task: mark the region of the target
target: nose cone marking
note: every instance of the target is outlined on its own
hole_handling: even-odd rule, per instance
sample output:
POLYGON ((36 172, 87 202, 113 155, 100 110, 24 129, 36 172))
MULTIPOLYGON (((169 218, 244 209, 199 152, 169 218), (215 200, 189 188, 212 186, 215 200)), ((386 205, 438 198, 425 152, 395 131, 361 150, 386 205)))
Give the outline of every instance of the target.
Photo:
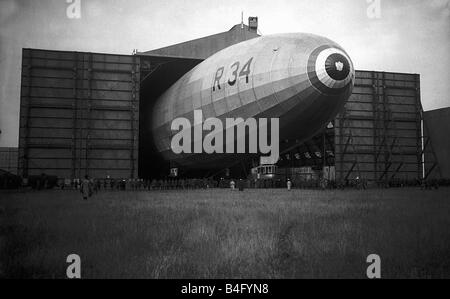
POLYGON ((337 95, 343 93, 350 83, 351 84, 354 78, 354 70, 350 59, 345 52, 337 48, 330 46, 322 46, 313 51, 308 61, 308 76, 313 86, 324 94, 333 95, 337 95))
POLYGON ((339 61, 340 62, 336 62, 335 64, 337 71, 341 72, 342 70, 343 72, 344 65, 343 63, 339 61))
POLYGON ((333 79, 337 81, 345 80, 349 74, 350 72, 350 64, 347 59, 343 55, 336 53, 337 54, 333 54, 328 57, 325 63, 325 69, 328 75, 333 79))

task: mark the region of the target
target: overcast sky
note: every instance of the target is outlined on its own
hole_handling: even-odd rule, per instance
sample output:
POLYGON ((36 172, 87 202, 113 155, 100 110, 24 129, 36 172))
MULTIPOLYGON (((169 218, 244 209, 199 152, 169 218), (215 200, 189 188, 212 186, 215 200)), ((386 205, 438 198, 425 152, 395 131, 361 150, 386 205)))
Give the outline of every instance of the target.
POLYGON ((133 49, 145 51, 229 30, 235 24, 240 23, 242 10, 246 19, 250 16, 259 16, 259 33, 268 34, 290 32, 308 32, 325 36, 341 44, 352 58, 356 69, 416 73, 421 75, 423 109, 428 110, 450 106, 450 0, 380 0, 381 9, 379 18, 375 15, 368 2, 377 0, 266 0, 240 1, 192 0, 81 0, 81 19, 69 19, 66 10, 72 0, 0 0, 0 130, 0 146, 17 146, 18 139, 20 88, 21 48, 33 48, 131 54, 133 49))

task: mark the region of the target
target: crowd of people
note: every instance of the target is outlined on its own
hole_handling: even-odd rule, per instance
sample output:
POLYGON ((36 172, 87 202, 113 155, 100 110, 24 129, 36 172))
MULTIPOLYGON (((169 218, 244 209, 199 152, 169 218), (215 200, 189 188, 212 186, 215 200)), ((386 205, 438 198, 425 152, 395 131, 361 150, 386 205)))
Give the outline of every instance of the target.
MULTIPOLYGON (((93 191, 94 192, 110 190, 108 191, 130 191, 165 190, 203 189, 214 188, 225 188, 230 184, 224 181, 226 180, 200 179, 161 179, 157 180, 155 179, 151 180, 137 179, 99 179, 87 178, 93 191)), ((62 189, 80 189, 84 179, 67 179, 58 186, 62 189)))
POLYGON ((215 188, 248 189, 262 189, 281 188, 290 190, 293 189, 344 189, 348 188, 355 189, 366 189, 372 186, 388 188, 409 187, 416 186, 426 190, 439 188, 439 186, 449 186, 450 182, 442 180, 419 180, 411 181, 399 180, 386 182, 382 182, 377 184, 373 182, 369 185, 368 181, 358 177, 354 179, 336 182, 323 179, 304 181, 297 178, 259 179, 227 179, 223 178, 219 179, 206 178, 200 179, 178 179, 174 178, 143 180, 145 179, 121 179, 107 178, 99 179, 95 178, 71 179, 59 179, 54 176, 48 176, 44 174, 38 176, 33 176, 23 180, 17 179, 14 184, 8 184, 13 180, 9 178, 1 181, 0 189, 16 188, 28 186, 36 190, 41 190, 57 188, 64 190, 78 190, 82 189, 83 181, 88 180, 92 193, 103 191, 141 191, 164 190, 186 190, 215 188))

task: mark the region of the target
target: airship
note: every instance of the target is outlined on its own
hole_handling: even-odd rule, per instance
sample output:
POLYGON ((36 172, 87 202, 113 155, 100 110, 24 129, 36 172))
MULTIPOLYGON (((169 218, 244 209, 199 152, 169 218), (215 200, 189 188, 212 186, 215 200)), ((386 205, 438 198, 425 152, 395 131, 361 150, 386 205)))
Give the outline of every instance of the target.
MULTIPOLYGON (((160 155, 173 166, 191 168, 227 167, 249 157, 248 153, 238 153, 222 152, 218 153, 192 152, 174 153, 172 141, 175 135, 181 133, 173 128, 173 120, 182 118, 190 121, 194 126, 185 129, 194 132, 190 141, 194 147, 199 138, 205 138, 205 134, 195 137, 195 126, 210 118, 223 120, 230 119, 278 119, 280 152, 287 150, 288 140, 305 141, 323 130, 336 116, 352 93, 355 77, 354 66, 348 54, 341 46, 327 38, 311 34, 301 33, 291 33, 262 36, 233 45, 218 52, 205 60, 182 77, 157 99, 152 112, 151 130, 155 146, 160 155)), ((257 133, 247 130, 245 133, 248 141, 257 133)), ((222 130, 228 130, 225 125, 222 130)))

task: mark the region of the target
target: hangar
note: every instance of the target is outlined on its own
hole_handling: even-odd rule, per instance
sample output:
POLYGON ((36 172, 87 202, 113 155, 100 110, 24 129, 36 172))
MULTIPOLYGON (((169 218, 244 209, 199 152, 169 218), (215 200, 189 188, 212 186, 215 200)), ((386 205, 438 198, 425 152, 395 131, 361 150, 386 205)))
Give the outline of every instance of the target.
MULTIPOLYGON (((222 33, 146 52, 136 52, 131 55, 123 55, 28 49, 23 49, 19 146, 19 174, 24 177, 45 173, 63 178, 79 178, 86 174, 98 178, 148 178, 169 175, 170 166, 156 155, 148 130, 151 117, 150 111, 156 99, 182 76, 209 56, 236 43, 258 37, 258 18, 249 18, 249 25, 239 24, 222 33)), ((294 140, 282 140, 288 144, 289 151, 283 152, 278 167, 288 176, 302 175, 306 172, 326 171, 331 180, 347 180, 357 177, 378 183, 384 183, 397 180, 412 181, 428 177, 440 170, 434 148, 428 140, 434 136, 427 134, 428 125, 422 126, 424 118, 420 95, 420 76, 416 74, 391 73, 361 70, 356 72, 356 80, 353 94, 344 108, 324 132, 306 142, 300 143, 294 140)), ((249 173, 255 161, 249 161, 248 165, 241 165, 249 173)))

